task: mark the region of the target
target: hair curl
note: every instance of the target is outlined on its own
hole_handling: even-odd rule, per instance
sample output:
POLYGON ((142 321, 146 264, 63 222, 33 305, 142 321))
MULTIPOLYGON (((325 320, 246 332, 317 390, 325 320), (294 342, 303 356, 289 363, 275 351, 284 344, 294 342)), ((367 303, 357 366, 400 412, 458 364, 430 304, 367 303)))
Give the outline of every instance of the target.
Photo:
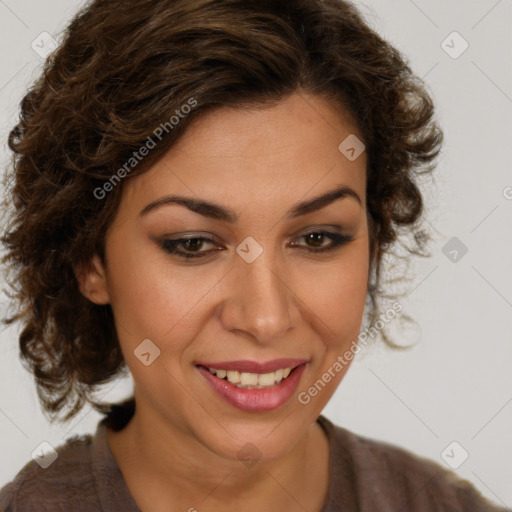
POLYGON ((1 239, 6 249, 4 259, 17 310, 5 323, 20 321, 23 327, 19 339, 22 361, 35 377, 40 401, 53 419, 67 407, 66 419, 73 417, 87 401, 102 412, 106 406, 92 396, 97 387, 115 377, 125 366, 110 307, 94 305, 80 294, 74 270, 87 264, 95 253, 104 258, 105 233, 117 209, 125 181, 145 171, 169 149, 197 116, 220 106, 266 106, 299 91, 322 96, 350 111, 363 135, 367 154, 367 199, 372 263, 368 294, 376 317, 382 258, 390 249, 402 228, 413 235, 414 246, 408 250, 420 255, 427 239, 417 230, 423 204, 416 177, 432 170, 442 142, 442 132, 435 121, 433 103, 422 82, 412 71, 402 54, 368 26, 352 3, 340 0, 96 0, 85 6, 70 22, 56 51, 46 60, 43 71, 21 101, 19 121, 9 134, 9 147, 14 154, 6 178, 9 192, 5 198, 12 215, 1 239), (101 201, 92 194, 125 163, 156 129, 192 97, 198 99, 198 106, 169 131, 127 177, 101 201))

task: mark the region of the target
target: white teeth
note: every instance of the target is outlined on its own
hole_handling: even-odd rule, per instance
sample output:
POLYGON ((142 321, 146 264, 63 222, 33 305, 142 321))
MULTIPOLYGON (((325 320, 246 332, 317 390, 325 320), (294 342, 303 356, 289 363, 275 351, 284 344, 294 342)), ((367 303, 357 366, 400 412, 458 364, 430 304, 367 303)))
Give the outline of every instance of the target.
POLYGON ((240 374, 241 384, 245 386, 252 385, 258 385, 258 374, 243 372, 240 374))
POLYGON ((240 377, 240 373, 241 372, 228 370, 227 373, 227 377, 228 381, 234 384, 240 383, 241 381, 240 377))
POLYGON ((272 387, 288 377, 293 368, 287 368, 279 369, 273 372, 262 374, 246 372, 241 372, 230 370, 207 368, 211 373, 221 379, 226 379, 231 383, 241 388, 250 389, 258 389, 272 387))
POLYGON ((258 377, 258 384, 261 386, 269 386, 274 385, 276 379, 275 376, 275 372, 270 372, 272 373, 260 374, 258 377))

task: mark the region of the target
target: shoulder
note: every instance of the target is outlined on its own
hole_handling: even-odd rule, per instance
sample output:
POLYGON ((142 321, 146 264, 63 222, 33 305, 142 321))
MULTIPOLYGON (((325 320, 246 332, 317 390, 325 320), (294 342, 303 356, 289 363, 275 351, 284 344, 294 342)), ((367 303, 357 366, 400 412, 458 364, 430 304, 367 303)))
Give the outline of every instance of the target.
POLYGON ((440 464, 429 459, 414 454, 403 448, 387 443, 359 436, 322 418, 320 422, 329 435, 331 442, 331 476, 334 496, 338 495, 342 501, 342 494, 352 494, 352 504, 362 511, 379 510, 383 512, 402 510, 418 512, 444 511, 501 512, 507 510, 491 503, 470 483, 440 464), (343 489, 348 486, 352 489, 343 489))
POLYGON ((82 510, 81 506, 87 506, 86 510, 100 510, 99 506, 95 508, 96 487, 92 469, 92 435, 86 435, 69 439, 64 444, 55 449, 57 457, 48 467, 47 464, 53 457, 40 460, 41 464, 35 461, 28 462, 14 479, 0 490, 0 512, 8 512, 32 510, 57 512, 66 510, 70 510, 70 505, 80 501, 80 506, 75 510, 82 510))

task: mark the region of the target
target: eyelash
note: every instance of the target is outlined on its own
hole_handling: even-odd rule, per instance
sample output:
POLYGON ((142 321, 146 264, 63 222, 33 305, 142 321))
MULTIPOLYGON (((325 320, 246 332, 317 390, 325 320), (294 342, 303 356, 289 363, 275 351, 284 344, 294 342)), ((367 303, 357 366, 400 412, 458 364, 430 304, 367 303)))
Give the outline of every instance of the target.
MULTIPOLYGON (((182 238, 173 240, 169 239, 162 241, 162 248, 170 254, 173 254, 181 258, 186 259, 200 258, 205 257, 215 251, 215 249, 198 253, 188 253, 177 250, 177 247, 188 241, 195 240, 199 240, 204 242, 215 243, 213 240, 205 237, 198 236, 196 237, 182 238)), ((324 231, 313 231, 300 236, 302 238, 314 234, 319 234, 324 235, 331 239, 332 241, 331 245, 317 249, 311 248, 304 246, 299 246, 304 250, 311 253, 322 253, 322 254, 333 251, 340 248, 355 239, 351 236, 324 231)))

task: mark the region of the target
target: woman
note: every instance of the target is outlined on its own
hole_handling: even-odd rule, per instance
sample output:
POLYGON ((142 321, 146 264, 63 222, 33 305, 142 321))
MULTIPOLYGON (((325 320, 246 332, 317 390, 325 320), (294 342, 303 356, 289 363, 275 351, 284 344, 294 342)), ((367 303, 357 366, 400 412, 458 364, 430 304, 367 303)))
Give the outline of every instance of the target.
POLYGON ((351 4, 337 0, 298 0, 282 2, 141 0, 115 1, 95 0, 73 19, 61 44, 22 103, 20 123, 10 133, 9 145, 15 154, 12 195, 15 212, 3 238, 13 285, 18 291, 21 352, 36 379, 42 404, 49 413, 69 420, 88 402, 108 414, 93 437, 71 440, 54 454, 36 456, 0 494, 0 510, 199 510, 374 511, 499 510, 468 484, 438 465, 398 448, 360 437, 331 423, 320 414, 350 365, 367 303, 372 323, 378 318, 382 261, 402 229, 409 232, 419 253, 426 243, 417 230, 423 200, 415 181, 416 173, 432 170, 442 139, 430 97, 397 51, 368 27, 351 4), (94 389, 127 367, 134 378, 134 400, 110 407, 95 400, 94 389))

